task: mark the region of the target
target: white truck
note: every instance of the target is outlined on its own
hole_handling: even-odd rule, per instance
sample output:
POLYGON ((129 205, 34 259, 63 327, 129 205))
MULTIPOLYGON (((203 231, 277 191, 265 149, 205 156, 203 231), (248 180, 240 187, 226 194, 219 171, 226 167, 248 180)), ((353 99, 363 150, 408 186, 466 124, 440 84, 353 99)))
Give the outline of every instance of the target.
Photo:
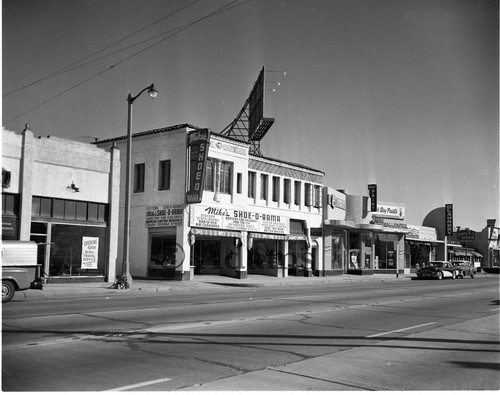
POLYGON ((42 283, 39 272, 41 266, 37 264, 38 245, 32 241, 17 241, 3 240, 1 253, 2 261, 2 302, 8 302, 13 298, 15 291, 25 290, 29 288, 42 289, 42 283))

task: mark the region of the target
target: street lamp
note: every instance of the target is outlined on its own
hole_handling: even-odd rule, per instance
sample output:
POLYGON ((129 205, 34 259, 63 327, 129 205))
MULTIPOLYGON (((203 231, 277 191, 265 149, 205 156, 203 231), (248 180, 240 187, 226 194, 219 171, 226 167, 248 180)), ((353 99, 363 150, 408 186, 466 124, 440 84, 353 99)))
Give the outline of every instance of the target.
POLYGON ((127 137, 126 173, 125 198, 125 209, 124 232, 124 248, 123 253, 122 276, 119 282, 120 282, 122 288, 130 288, 132 284, 132 278, 130 272, 129 249, 130 251, 130 236, 131 222, 130 218, 131 172, 132 140, 131 128, 132 120, 132 104, 141 94, 147 90, 151 98, 154 99, 158 96, 158 92, 152 83, 150 86, 145 88, 134 97, 130 92, 127 98, 128 106, 127 137))

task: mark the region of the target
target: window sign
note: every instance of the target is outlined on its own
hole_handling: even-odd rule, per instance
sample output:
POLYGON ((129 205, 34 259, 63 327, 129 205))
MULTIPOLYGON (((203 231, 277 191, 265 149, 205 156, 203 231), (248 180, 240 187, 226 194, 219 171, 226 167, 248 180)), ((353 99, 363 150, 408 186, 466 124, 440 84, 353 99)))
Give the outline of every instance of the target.
POLYGON ((81 268, 84 269, 98 269, 98 263, 99 237, 90 237, 82 236, 82 245, 81 268))
POLYGON ((174 205, 154 206, 148 206, 146 209, 146 227, 174 226, 180 225, 182 224, 183 216, 184 204, 172 204, 174 205))

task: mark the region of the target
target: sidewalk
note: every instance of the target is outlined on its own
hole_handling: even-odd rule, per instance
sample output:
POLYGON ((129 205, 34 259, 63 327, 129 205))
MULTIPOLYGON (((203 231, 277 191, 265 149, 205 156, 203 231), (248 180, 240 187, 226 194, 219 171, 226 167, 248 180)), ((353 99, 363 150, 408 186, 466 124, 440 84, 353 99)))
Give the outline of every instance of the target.
MULTIPOLYGON (((320 277, 288 277, 280 278, 261 275, 248 275, 248 279, 239 279, 216 275, 196 275, 192 281, 152 280, 134 279, 130 289, 114 289, 111 282, 87 283, 66 283, 44 284, 42 290, 29 289, 15 292, 13 300, 65 297, 77 297, 81 295, 114 295, 124 293, 157 293, 180 292, 217 292, 229 287, 259 287, 282 286, 295 287, 311 285, 319 285, 345 283, 398 281, 409 281, 416 278, 416 274, 397 275, 393 274, 353 275, 347 275, 320 277)), ((488 276, 498 276, 494 274, 482 273, 476 273, 476 279, 488 276)))
POLYGON ((323 277, 288 277, 280 278, 261 275, 248 275, 248 279, 239 279, 216 275, 196 275, 192 281, 150 280, 134 279, 130 289, 114 289, 111 282, 87 283, 49 283, 43 285, 43 290, 30 289, 16 292, 13 300, 33 299, 76 296, 83 295, 114 295, 124 293, 156 293, 179 292, 216 292, 228 287, 241 287, 298 286, 346 283, 397 281, 406 281, 416 277, 414 274, 402 275, 398 277, 394 274, 388 275, 380 274, 372 275, 346 275, 323 277))

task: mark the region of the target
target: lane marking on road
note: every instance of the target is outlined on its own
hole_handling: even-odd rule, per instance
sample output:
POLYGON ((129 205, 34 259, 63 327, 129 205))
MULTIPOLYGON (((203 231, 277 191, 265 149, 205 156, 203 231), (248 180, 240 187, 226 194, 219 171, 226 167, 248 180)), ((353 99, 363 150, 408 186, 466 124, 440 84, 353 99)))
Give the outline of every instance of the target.
POLYGON ((366 338, 372 338, 382 336, 389 334, 395 333, 402 332, 413 329, 431 325, 436 324, 436 322, 431 322, 427 323, 414 326, 403 328, 391 331, 366 336, 366 338))
POLYGON ((170 381, 173 379, 169 378, 162 378, 164 379, 160 379, 139 383, 138 383, 126 386, 111 389, 107 390, 107 392, 112 391, 124 391, 137 388, 144 387, 146 386, 160 383, 170 381))
POLYGON ((499 311, 500 309, 500 308, 495 308, 493 309, 489 310, 491 311, 499 311))

